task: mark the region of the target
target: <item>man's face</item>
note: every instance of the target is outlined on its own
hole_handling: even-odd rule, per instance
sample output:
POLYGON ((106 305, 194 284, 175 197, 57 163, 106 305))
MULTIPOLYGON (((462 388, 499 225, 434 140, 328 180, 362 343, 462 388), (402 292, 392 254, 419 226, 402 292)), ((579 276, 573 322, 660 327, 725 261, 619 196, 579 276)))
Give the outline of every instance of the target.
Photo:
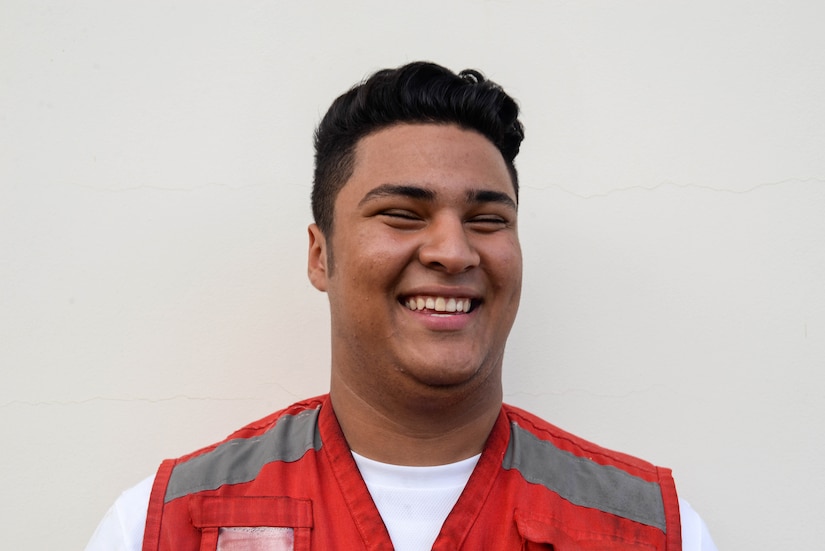
POLYGON ((422 397, 433 390, 492 388, 491 392, 500 392, 500 370, 506 340, 517 313, 521 287, 522 262, 517 230, 516 195, 505 163, 498 149, 481 134, 451 125, 421 124, 398 124, 366 136, 357 144, 353 174, 336 197, 330 243, 315 225, 310 227, 309 276, 314 286, 328 293, 331 308, 333 373, 364 398, 396 392, 422 397))

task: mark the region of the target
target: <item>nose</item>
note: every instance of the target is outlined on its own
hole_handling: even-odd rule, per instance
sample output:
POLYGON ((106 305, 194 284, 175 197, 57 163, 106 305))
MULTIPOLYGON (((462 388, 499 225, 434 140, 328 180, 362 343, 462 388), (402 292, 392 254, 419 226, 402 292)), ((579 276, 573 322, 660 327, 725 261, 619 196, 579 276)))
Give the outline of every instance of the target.
POLYGON ((470 239, 461 219, 451 216, 443 216, 432 221, 424 234, 425 240, 419 250, 419 256, 421 263, 428 267, 448 273, 462 273, 480 264, 480 256, 470 239))

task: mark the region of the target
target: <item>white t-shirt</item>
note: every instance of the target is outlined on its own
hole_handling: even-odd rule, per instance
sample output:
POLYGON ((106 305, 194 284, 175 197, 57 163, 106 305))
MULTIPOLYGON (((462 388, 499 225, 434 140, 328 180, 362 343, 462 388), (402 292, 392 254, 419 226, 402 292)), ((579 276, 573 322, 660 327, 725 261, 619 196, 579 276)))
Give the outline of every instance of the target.
MULTIPOLYGON (((453 464, 434 467, 406 467, 383 464, 353 454, 397 551, 430 549, 443 523, 459 496, 478 460, 478 456, 453 464)), ((85 551, 141 551, 147 512, 154 476, 150 476, 123 493, 104 516, 87 546, 85 551)), ((717 551, 706 525, 688 503, 679 498, 683 551, 717 551)))
POLYGON ((431 549, 444 522, 460 496, 480 458, 480 454, 459 462, 445 465, 424 467, 398 466, 375 461, 351 452, 355 461, 392 540, 395 551, 416 551, 431 549))

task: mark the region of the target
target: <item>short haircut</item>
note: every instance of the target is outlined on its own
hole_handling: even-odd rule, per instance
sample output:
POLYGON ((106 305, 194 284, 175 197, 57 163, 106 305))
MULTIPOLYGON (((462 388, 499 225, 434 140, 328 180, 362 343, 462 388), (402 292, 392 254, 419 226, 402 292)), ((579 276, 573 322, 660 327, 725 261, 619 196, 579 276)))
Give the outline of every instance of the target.
POLYGON ((336 99, 322 119, 315 132, 315 166, 312 196, 312 208, 315 221, 323 233, 330 236, 332 231, 334 204, 338 193, 353 173, 356 146, 361 139, 374 132, 399 123, 421 123, 454 124, 466 129, 475 130, 490 140, 502 154, 518 198, 518 179, 514 162, 524 135, 523 127, 518 118, 519 106, 498 84, 486 79, 479 71, 468 69, 456 74, 446 68, 430 62, 414 62, 395 69, 380 70, 336 99))

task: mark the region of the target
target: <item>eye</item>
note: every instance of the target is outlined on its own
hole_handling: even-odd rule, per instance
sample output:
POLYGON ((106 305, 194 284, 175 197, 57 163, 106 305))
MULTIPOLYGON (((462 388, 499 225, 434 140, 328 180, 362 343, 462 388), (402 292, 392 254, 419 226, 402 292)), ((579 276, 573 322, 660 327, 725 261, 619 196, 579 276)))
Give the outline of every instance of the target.
POLYGON ((394 208, 382 211, 378 214, 386 223, 392 227, 400 229, 414 229, 420 227, 424 220, 418 213, 405 209, 394 208))
POLYGON ((380 213, 381 215, 393 218, 397 218, 411 220, 417 220, 421 218, 418 215, 411 211, 400 209, 389 209, 380 213))
POLYGON ((493 232, 510 226, 510 220, 498 214, 484 214, 482 215, 476 215, 466 221, 468 225, 477 231, 486 232, 493 232))

